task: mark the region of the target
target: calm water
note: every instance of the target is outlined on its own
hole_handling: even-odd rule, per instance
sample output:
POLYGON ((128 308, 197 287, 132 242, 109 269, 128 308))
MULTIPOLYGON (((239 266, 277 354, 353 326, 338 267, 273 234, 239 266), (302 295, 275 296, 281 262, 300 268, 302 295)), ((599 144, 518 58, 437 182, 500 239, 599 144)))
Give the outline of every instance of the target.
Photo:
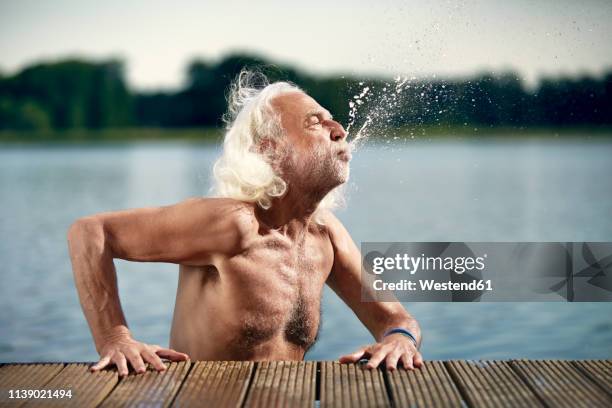
MULTIPOLYGON (((586 145, 575 141, 525 140, 502 142, 465 141, 411 142, 404 145, 369 146, 354 155, 347 208, 338 213, 357 243, 367 241, 612 241, 612 141, 592 141, 586 145)), ((96 360, 97 355, 75 291, 65 237, 68 226, 78 217, 96 212, 135 207, 165 205, 208 192, 211 163, 218 153, 217 146, 143 143, 118 146, 94 147, 0 147, 0 251, 2 282, 0 289, 0 361, 96 360)), ((404 305, 420 320, 425 336, 423 352, 428 359, 467 358, 612 358, 612 303, 490 303, 486 304, 408 303, 404 305)), ((176 265, 116 261, 122 303, 131 328, 139 340, 167 345, 177 280, 176 265)), ((349 309, 326 287, 323 305, 323 323, 320 339, 306 357, 310 359, 334 359, 373 339, 349 309)))

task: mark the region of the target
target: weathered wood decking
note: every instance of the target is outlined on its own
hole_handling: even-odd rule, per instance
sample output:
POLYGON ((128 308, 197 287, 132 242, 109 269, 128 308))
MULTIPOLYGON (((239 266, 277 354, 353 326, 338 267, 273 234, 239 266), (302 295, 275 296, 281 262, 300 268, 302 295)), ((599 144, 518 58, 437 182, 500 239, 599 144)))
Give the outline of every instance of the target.
POLYGON ((208 361, 169 363, 169 369, 162 373, 152 371, 120 379, 113 368, 93 374, 87 370, 91 363, 9 364, 0 365, 0 406, 58 406, 95 407, 137 406, 254 407, 378 407, 573 407, 612 407, 612 360, 565 361, 553 360, 514 360, 506 361, 427 361, 421 370, 387 372, 382 369, 368 371, 359 365, 346 365, 331 361, 283 362, 212 362, 208 361), (72 399, 10 399, 9 390, 49 390, 71 390, 72 399))

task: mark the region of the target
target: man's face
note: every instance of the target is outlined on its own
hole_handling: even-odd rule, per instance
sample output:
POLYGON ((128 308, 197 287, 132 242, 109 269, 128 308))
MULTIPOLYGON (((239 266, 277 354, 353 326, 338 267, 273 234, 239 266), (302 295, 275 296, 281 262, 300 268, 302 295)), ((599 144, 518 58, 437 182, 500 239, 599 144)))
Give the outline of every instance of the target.
POLYGON ((283 177, 289 184, 298 185, 306 191, 319 191, 326 192, 347 181, 349 174, 350 149, 346 141, 346 132, 340 124, 332 119, 332 115, 312 98, 303 92, 290 92, 277 97, 271 102, 280 115, 283 129, 285 133, 276 149, 278 159, 277 164, 283 177))

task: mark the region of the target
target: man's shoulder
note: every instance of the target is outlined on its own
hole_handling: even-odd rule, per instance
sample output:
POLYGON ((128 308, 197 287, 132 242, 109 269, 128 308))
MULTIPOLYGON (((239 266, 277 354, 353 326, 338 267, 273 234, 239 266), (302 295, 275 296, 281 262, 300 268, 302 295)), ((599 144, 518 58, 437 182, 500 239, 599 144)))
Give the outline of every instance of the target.
POLYGON ((212 217, 220 221, 231 222, 236 223, 237 227, 245 223, 252 223, 256 204, 231 198, 219 197, 193 197, 185 200, 184 203, 190 206, 195 212, 202 211, 211 213, 212 217))
POLYGON ((205 207, 221 211, 226 215, 230 215, 236 212, 245 211, 252 211, 254 208, 254 203, 246 202, 231 198, 221 197, 191 197, 184 200, 182 203, 195 207, 205 207))
POLYGON ((332 211, 325 209, 321 209, 318 215, 319 219, 323 222, 319 225, 325 232, 329 237, 332 243, 335 244, 339 240, 343 240, 348 233, 342 223, 335 215, 332 211))
POLYGON ((334 251, 335 262, 344 263, 349 263, 358 251, 350 234, 340 220, 329 210, 322 210, 320 214, 321 219, 328 235, 334 251))
POLYGON ((341 223, 332 211, 328 209, 319 209, 318 212, 317 217, 321 222, 320 226, 321 225, 327 228, 332 228, 337 227, 338 223, 341 223))
POLYGON ((230 241, 225 243, 233 247, 236 245, 240 246, 246 235, 252 230, 254 223, 254 213, 256 204, 242 201, 230 198, 218 197, 191 197, 180 203, 188 214, 197 223, 201 222, 206 224, 206 229, 212 233, 217 234, 225 240, 230 241))

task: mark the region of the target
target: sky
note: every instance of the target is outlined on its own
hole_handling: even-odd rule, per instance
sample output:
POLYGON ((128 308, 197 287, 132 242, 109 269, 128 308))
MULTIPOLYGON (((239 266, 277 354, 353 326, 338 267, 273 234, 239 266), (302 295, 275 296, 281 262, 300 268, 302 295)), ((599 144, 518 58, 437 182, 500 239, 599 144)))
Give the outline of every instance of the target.
POLYGON ((31 63, 77 56, 95 59, 120 58, 125 61, 128 83, 136 89, 170 89, 183 85, 187 63, 196 58, 214 61, 233 51, 246 51, 267 57, 278 63, 288 63, 314 74, 370 74, 450 77, 514 69, 529 85, 544 75, 600 74, 607 69, 612 69, 612 0, 575 1, 561 0, 511 0, 349 1, 345 0, 271 1, 156 1, 71 1, 0 0, 0 73, 10 74, 31 63))

